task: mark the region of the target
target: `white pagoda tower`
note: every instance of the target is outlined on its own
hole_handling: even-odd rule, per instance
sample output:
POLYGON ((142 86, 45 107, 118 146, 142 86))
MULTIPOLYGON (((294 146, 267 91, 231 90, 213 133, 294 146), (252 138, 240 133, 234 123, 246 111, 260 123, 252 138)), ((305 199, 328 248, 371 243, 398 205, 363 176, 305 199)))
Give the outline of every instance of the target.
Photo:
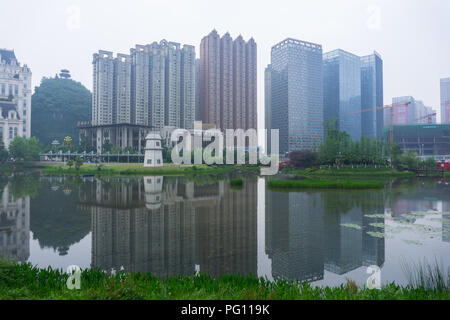
POLYGON ((144 167, 163 167, 162 149, 161 142, 162 139, 159 133, 149 133, 146 137, 146 142, 144 162, 144 167))

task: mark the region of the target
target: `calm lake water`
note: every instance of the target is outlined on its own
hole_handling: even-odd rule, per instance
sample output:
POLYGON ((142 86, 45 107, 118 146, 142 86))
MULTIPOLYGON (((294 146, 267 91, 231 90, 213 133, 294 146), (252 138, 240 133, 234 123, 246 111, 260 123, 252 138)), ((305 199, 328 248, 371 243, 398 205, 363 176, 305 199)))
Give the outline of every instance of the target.
POLYGON ((242 190, 230 189, 228 176, 190 179, 177 177, 101 178, 49 177, 33 174, 0 180, 0 255, 39 266, 66 269, 69 265, 97 268, 109 271, 122 269, 134 272, 150 272, 159 276, 184 274, 192 275, 199 271, 215 277, 225 274, 257 275, 271 279, 278 278, 307 281, 315 285, 338 285, 350 278, 360 284, 367 283, 367 266, 376 265, 380 267, 382 283, 394 282, 407 285, 407 278, 401 263, 416 263, 425 258, 432 263, 436 258, 446 271, 450 265, 450 186, 438 180, 423 180, 393 181, 382 191, 315 191, 286 193, 268 191, 265 179, 255 176, 246 178, 242 190))

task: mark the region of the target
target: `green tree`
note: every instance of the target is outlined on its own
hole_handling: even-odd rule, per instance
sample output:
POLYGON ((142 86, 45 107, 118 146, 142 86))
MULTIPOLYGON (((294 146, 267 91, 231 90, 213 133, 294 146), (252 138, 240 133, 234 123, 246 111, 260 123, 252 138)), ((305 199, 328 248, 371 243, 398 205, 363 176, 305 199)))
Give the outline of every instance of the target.
POLYGON ((401 148, 396 144, 394 144, 390 146, 390 152, 391 162, 394 167, 398 167, 399 163, 399 160, 402 153, 401 148))
POLYGON ((71 167, 74 166, 74 162, 71 158, 68 162, 67 160, 67 165, 69 168, 69 169, 73 168, 71 167))
POLYGON ((406 153, 400 156, 398 160, 398 166, 403 169, 411 170, 412 171, 416 170, 419 166, 419 161, 417 158, 416 154, 415 154, 411 152, 406 152, 406 153))
POLYGON ((31 125, 32 135, 37 137, 45 146, 50 145, 52 141, 56 139, 60 141, 65 137, 69 136, 73 138, 72 145, 78 145, 78 131, 76 128, 78 122, 83 121, 87 121, 91 119, 92 96, 89 90, 84 87, 81 83, 68 79, 47 78, 43 77, 40 86, 36 87, 32 99, 31 125))
POLYGON ((78 155, 75 161, 75 169, 78 171, 81 167, 83 165, 83 161, 81 157, 79 156, 78 155))
POLYGON ((0 147, 0 163, 3 163, 7 161, 9 157, 9 153, 8 152, 3 146, 2 144, 0 147))
POLYGON ((15 160, 20 161, 39 161, 39 153, 41 149, 41 145, 40 145, 38 140, 34 137, 27 139, 17 136, 10 144, 9 151, 11 155, 15 160))
POLYGON ((424 167, 428 169, 433 169, 437 168, 437 163, 435 159, 433 158, 427 158, 423 163, 424 167))
POLYGON ((115 146, 111 149, 110 153, 113 154, 118 154, 122 153, 122 148, 119 146, 115 146))
POLYGON ((113 146, 110 142, 109 140, 105 140, 105 141, 102 146, 102 153, 104 153, 111 152, 111 151, 113 147, 113 146))

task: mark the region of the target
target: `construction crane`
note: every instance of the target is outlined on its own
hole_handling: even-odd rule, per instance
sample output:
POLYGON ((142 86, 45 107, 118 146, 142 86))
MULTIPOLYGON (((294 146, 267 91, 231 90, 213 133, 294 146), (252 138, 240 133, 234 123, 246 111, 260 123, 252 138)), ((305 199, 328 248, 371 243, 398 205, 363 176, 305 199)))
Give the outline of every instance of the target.
POLYGON ((368 112, 378 110, 390 109, 390 142, 392 146, 394 142, 394 108, 399 107, 405 106, 409 106, 412 102, 406 102, 408 103, 399 104, 395 104, 387 105, 369 109, 365 109, 360 111, 349 113, 347 114, 356 114, 368 112))
POLYGON ((435 112, 431 114, 429 114, 427 115, 414 120, 416 122, 418 122, 424 119, 428 119, 428 124, 432 124, 433 123, 432 118, 432 117, 437 115, 437 113, 435 112))

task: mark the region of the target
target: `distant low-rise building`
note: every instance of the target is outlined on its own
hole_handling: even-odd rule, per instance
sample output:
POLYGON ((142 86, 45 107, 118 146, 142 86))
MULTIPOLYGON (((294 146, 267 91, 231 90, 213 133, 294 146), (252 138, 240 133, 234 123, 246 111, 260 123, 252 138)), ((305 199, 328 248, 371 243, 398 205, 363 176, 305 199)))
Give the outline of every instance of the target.
POLYGON ((4 49, 0 49, 0 144, 7 148, 12 140, 18 136, 26 138, 30 138, 31 134, 31 78, 32 74, 30 69, 25 65, 22 66, 17 60, 14 51, 4 49))
MULTIPOLYGON (((394 142, 400 147, 403 152, 409 151, 417 154, 421 156, 438 155, 450 155, 450 124, 424 124, 420 125, 394 125, 394 142)), ((384 135, 387 140, 389 133, 389 129, 388 127, 384 129, 384 135)))

